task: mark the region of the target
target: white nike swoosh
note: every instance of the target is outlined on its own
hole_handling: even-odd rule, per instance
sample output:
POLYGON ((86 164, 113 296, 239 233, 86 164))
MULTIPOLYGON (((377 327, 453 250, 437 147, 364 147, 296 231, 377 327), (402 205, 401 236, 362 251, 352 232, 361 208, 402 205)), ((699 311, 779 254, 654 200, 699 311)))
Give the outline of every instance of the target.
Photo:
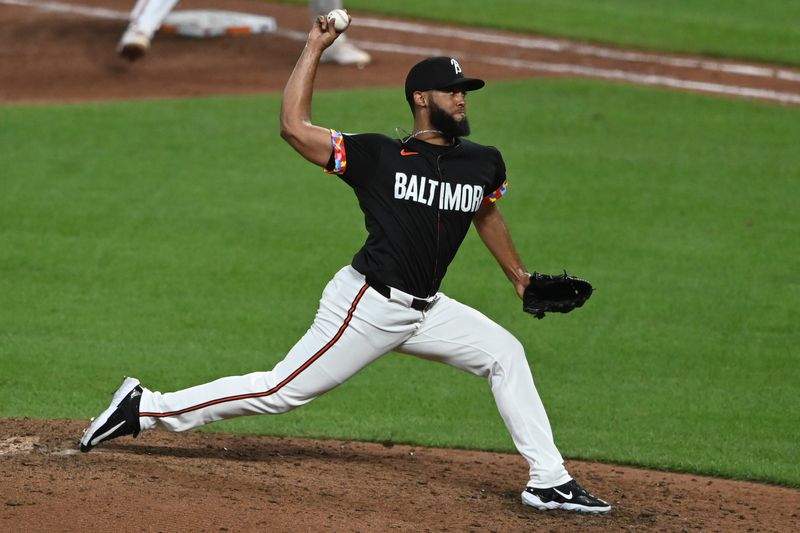
POLYGON ((572 491, 571 491, 567 494, 564 493, 555 488, 553 490, 563 497, 568 500, 571 500, 573 495, 572 496, 572 491))
POLYGON ((103 434, 96 437, 90 441, 91 446, 95 446, 104 439, 104 438, 112 433, 125 423, 124 419, 123 421, 118 424, 103 434))

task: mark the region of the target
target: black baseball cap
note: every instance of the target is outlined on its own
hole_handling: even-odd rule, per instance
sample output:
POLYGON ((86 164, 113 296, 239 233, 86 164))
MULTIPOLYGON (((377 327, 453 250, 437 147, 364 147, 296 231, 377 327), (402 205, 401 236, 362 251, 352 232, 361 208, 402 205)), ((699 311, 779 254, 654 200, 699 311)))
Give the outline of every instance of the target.
POLYGON ((443 56, 437 56, 428 58, 418 63, 411 68, 406 78, 405 87, 406 100, 411 100, 414 91, 441 90, 456 86, 462 86, 465 90, 474 91, 484 87, 485 83, 482 79, 464 77, 460 64, 455 58, 443 56))

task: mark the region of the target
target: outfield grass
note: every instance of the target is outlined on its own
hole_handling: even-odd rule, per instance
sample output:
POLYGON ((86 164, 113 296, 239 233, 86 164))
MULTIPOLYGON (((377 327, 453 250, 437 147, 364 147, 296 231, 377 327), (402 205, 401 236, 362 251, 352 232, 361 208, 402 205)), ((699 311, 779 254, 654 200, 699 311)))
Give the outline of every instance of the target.
MULTIPOLYGON (((524 342, 559 445, 566 456, 800 485, 797 444, 800 440, 797 255, 799 160, 800 116, 797 109, 585 81, 541 80, 497 84, 470 95, 475 141, 496 144, 506 156, 511 189, 501 204, 528 268, 555 273, 564 268, 593 280, 599 290, 583 310, 538 321, 522 314, 518 300, 480 241, 471 234, 451 269, 443 289, 502 323, 524 342)), ((125 373, 156 389, 172 390, 226 375, 269 369, 309 326, 324 283, 349 260, 364 238, 361 216, 349 188, 301 160, 277 135, 278 96, 82 105, 0 107, 0 416, 89 418, 103 407, 125 373)), ((288 415, 240 419, 211 426, 212 430, 401 442, 512 451, 513 447, 483 380, 407 356, 389 355, 326 396, 288 415)), ((350 131, 392 131, 408 125, 408 109, 393 90, 317 93, 315 121, 350 131)))
MULTIPOLYGON (((674 0, 663 1, 619 0, 502 0, 491 2, 480 0, 407 0, 401 3, 366 0, 346 0, 345 5, 356 17, 361 13, 380 13, 405 17, 415 17, 471 26, 485 26, 663 50, 741 58, 800 65, 800 3, 795 0, 773 0, 766 2, 755 0, 695 0, 690 2, 674 0)), ((306 0, 289 0, 289 3, 306 5, 306 0)))

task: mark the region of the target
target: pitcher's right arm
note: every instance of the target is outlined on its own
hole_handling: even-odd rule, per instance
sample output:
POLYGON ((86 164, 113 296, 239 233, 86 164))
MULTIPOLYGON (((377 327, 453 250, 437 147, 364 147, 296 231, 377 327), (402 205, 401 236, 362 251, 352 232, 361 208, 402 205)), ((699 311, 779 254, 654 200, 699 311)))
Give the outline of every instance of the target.
POLYGON ((330 130, 313 124, 311 116, 313 85, 322 52, 333 43, 339 35, 323 15, 315 20, 304 48, 284 89, 280 117, 281 137, 308 161, 323 167, 329 162, 332 151, 330 130))

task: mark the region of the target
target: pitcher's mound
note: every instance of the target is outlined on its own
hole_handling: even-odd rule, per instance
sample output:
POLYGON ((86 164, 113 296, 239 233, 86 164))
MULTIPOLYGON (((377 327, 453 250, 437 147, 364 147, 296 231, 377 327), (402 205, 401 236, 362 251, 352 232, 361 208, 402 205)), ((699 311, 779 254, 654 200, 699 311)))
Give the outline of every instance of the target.
POLYGON ((519 495, 527 478, 527 466, 519 455, 423 448, 401 445, 241 436, 194 432, 179 434, 148 432, 135 439, 127 437, 105 444, 87 454, 77 453, 77 441, 88 422, 0 419, 0 477, 2 484, 0 523, 7 531, 452 531, 724 531, 793 532, 800 520, 800 490, 696 476, 674 474, 568 460, 569 471, 592 492, 608 500, 615 507, 608 515, 587 515, 558 511, 541 512, 521 505, 519 495))

